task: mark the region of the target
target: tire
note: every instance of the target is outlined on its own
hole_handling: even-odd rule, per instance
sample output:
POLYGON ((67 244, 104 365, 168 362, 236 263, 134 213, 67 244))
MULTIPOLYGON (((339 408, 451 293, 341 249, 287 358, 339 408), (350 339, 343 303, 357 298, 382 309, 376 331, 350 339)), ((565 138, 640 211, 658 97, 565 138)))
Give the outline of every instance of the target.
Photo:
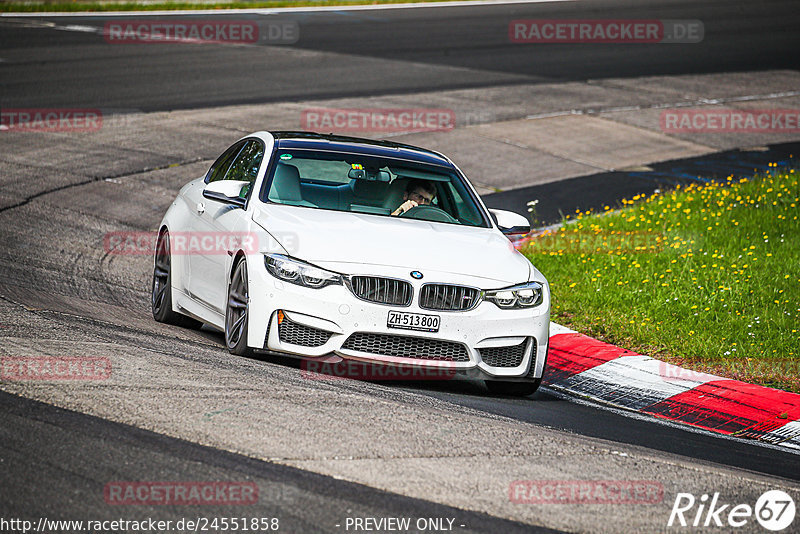
POLYGON ((247 345, 247 339, 249 320, 249 293, 246 261, 242 257, 234 268, 228 291, 225 319, 225 339, 227 348, 231 354, 242 356, 249 356, 254 352, 247 345))
POLYGON ((538 389, 542 380, 540 377, 531 381, 518 382, 506 381, 500 381, 486 380, 485 383, 491 394, 509 396, 528 396, 534 394, 538 389))
POLYGON ((151 308, 154 319, 159 322, 188 328, 199 329, 203 323, 190 317, 175 312, 172 307, 171 286, 171 257, 169 236, 168 232, 164 232, 159 235, 155 252, 153 277, 151 291, 151 308))

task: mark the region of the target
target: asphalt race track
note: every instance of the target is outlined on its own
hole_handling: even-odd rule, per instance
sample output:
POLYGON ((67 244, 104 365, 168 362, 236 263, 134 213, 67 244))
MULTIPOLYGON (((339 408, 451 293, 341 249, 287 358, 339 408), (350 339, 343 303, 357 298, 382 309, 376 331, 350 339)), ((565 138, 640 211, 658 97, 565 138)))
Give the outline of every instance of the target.
MULTIPOLYGON (((479 382, 396 383, 306 379, 295 362, 270 357, 240 358, 227 354, 221 334, 165 326, 153 321, 148 303, 153 258, 143 255, 113 255, 103 249, 103 236, 110 231, 153 231, 181 185, 202 174, 225 147, 252 130, 277 127, 263 122, 293 108, 292 121, 307 102, 336 98, 369 105, 373 100, 410 102, 416 94, 464 90, 496 106, 493 95, 524 85, 586 83, 612 92, 600 82, 647 76, 691 76, 745 73, 755 85, 760 71, 798 71, 800 11, 794 1, 598 1, 298 13, 283 16, 300 24, 300 40, 290 45, 111 45, 97 32, 111 17, 0 17, 0 108, 99 108, 109 113, 102 131, 84 133, 0 132, 0 356, 80 356, 109 358, 114 372, 108 380, 78 383, 0 381, 0 519, 160 519, 215 517, 280 518, 280 532, 348 532, 347 518, 450 518, 456 532, 664 532, 677 493, 720 494, 725 503, 753 503, 768 489, 783 489, 800 502, 800 454, 633 417, 542 390, 527 399, 491 397, 479 382), (705 40, 693 45, 544 45, 534 50, 508 42, 508 21, 527 18, 688 19, 704 21, 705 40), (118 506, 104 500, 104 486, 115 481, 210 481, 254 482, 259 488, 258 503, 247 506, 118 506), (515 480, 573 480, 657 481, 664 497, 652 504, 535 504, 511 502, 508 489, 515 480)), ((633 182, 625 172, 597 173, 592 184, 615 183, 614 188, 584 187, 593 177, 560 180, 497 193, 490 203, 519 210, 529 198, 553 199, 544 214, 549 221, 577 206, 596 206, 657 184, 633 182)), ((724 174, 727 158, 713 153, 655 167, 663 172, 701 162, 724 174)), ((758 152, 781 159, 797 151, 797 136, 758 152)), ((275 15, 215 14, 215 18, 264 19, 275 15)), ((753 519, 740 532, 763 532, 753 519)), ((485 122, 519 116, 492 112, 485 122)))
MULTIPOLYGON (((102 27, 106 20, 119 20, 114 16, 35 19, 4 19, 0 39, 3 107, 79 107, 132 108, 147 111, 348 96, 367 96, 513 84, 672 74, 687 74, 795 68, 800 38, 796 30, 800 16, 793 1, 727 1, 693 2, 689 0, 632 3, 603 1, 565 2, 426 9, 300 13, 289 18, 300 23, 300 40, 285 54, 259 46, 196 47, 106 45, 100 35, 79 31, 44 31, 38 26, 47 20, 62 25, 102 27), (545 45, 534 50, 508 42, 508 22, 514 19, 576 17, 612 19, 696 19, 704 22, 705 39, 699 44, 617 45, 545 45)), ((228 15, 229 19, 248 20, 248 15, 228 15)))

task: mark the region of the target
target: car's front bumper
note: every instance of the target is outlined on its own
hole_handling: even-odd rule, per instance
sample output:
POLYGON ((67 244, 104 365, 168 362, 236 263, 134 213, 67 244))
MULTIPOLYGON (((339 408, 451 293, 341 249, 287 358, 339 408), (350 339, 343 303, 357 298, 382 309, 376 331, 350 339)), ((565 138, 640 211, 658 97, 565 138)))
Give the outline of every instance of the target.
MULTIPOLYGON (((360 300, 345 285, 331 285, 318 290, 276 280, 257 259, 249 265, 250 296, 248 345, 255 348, 307 358, 330 360, 333 354, 343 359, 394 365, 448 370, 457 374, 476 378, 504 380, 526 380, 540 378, 543 372, 548 348, 550 295, 546 283, 542 303, 536 307, 524 309, 501 309, 486 300, 470 311, 435 311, 419 308, 417 298, 422 282, 408 279, 408 270, 382 267, 379 273, 369 271, 365 274, 407 279, 414 288, 414 298, 408 307, 379 304, 360 300), (438 333, 387 327, 387 318, 390 310, 441 316, 438 333), (289 321, 280 327, 278 310, 282 311, 282 321, 289 321)), ((460 283, 477 287, 476 279, 469 280, 446 273, 426 273, 425 282, 460 283)))

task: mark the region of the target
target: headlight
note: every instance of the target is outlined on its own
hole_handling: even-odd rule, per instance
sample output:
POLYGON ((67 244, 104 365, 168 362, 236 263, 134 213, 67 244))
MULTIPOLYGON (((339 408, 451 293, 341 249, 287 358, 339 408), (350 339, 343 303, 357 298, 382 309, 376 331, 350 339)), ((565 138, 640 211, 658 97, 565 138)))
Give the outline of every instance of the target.
POLYGON ((504 309, 519 308, 529 308, 541 304, 543 297, 543 287, 541 283, 535 282, 529 282, 527 283, 503 289, 485 291, 485 299, 494 303, 499 307, 504 309))
POLYGON ((281 280, 303 286, 314 288, 321 288, 328 285, 337 284, 342 285, 342 277, 338 274, 289 257, 281 254, 267 254, 265 257, 265 265, 270 273, 281 280))

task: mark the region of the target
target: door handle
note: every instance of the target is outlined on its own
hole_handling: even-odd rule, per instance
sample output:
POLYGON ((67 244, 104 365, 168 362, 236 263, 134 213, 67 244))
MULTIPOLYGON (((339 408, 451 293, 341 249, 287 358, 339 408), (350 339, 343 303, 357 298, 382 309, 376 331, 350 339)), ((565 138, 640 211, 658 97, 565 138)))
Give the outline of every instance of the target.
POLYGON ((204 213, 205 209, 205 207, 204 203, 200 202, 198 202, 196 206, 196 208, 197 212, 201 214, 204 213))

